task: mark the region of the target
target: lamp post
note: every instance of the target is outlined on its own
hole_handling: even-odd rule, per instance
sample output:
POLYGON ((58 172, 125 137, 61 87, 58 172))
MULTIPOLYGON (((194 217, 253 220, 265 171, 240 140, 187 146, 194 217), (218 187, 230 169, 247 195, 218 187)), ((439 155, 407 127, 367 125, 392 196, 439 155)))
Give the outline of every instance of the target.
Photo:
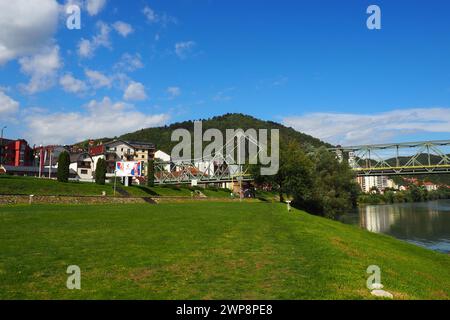
POLYGON ((3 148, 4 150, 3 143, 3 133, 5 128, 6 130, 7 126, 3 126, 5 127, 2 127, 1 131, 0 140, 0 165, 4 164, 3 163, 3 148))

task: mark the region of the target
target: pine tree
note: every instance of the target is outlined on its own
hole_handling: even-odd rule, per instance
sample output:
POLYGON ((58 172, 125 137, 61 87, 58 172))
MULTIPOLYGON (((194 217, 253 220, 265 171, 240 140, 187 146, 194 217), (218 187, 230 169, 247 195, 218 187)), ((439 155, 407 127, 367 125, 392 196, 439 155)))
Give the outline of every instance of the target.
POLYGON ((154 185, 154 172, 155 174, 154 165, 154 161, 155 160, 151 159, 148 161, 147 168, 147 184, 149 187, 153 187, 154 185))
POLYGON ((98 184, 103 185, 105 184, 107 168, 107 164, 105 160, 101 158, 97 161, 97 164, 95 172, 95 182, 98 184))
POLYGON ((68 152, 64 151, 59 155, 58 161, 57 180, 60 182, 68 182, 69 176, 70 156, 68 152))

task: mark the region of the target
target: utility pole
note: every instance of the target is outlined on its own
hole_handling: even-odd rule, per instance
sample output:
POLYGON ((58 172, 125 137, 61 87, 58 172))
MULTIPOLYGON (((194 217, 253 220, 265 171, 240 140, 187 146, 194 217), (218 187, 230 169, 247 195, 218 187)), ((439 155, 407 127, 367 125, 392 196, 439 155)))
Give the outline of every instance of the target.
POLYGON ((0 165, 4 164, 3 163, 3 148, 4 150, 3 141, 3 133, 5 128, 6 130, 7 126, 3 126, 5 127, 2 127, 1 131, 0 140, 0 165))

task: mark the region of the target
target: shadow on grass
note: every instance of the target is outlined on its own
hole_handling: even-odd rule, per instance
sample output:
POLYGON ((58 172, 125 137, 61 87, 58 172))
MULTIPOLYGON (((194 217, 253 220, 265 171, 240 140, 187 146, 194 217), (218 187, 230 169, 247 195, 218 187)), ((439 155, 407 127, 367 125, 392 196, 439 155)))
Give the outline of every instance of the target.
POLYGON ((158 196, 159 194, 156 192, 146 187, 141 186, 137 186, 137 188, 141 190, 150 195, 154 196, 158 196))

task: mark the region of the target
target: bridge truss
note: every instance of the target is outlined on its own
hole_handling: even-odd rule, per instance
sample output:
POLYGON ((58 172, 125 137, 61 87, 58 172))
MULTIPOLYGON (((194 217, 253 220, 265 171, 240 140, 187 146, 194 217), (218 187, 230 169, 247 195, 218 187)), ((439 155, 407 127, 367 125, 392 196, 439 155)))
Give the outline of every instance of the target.
POLYGON ((437 174, 450 173, 450 140, 441 140, 437 141, 416 142, 394 143, 354 146, 330 148, 330 150, 336 153, 338 158, 342 161, 347 161, 358 176, 403 175, 426 174, 437 174))
POLYGON ((241 141, 247 142, 256 146, 258 151, 254 157, 258 157, 261 152, 265 150, 266 146, 260 143, 252 137, 239 132, 223 146, 221 150, 217 150, 213 156, 199 159, 180 160, 169 162, 155 161, 154 165, 155 177, 155 184, 163 185, 164 184, 190 184, 194 180, 199 184, 253 181, 252 176, 248 173, 249 167, 242 164, 237 164, 233 156, 235 152, 240 158, 240 147, 241 141), (231 144, 231 154, 227 147, 231 144), (234 142, 237 137, 238 144, 234 145, 234 142))

